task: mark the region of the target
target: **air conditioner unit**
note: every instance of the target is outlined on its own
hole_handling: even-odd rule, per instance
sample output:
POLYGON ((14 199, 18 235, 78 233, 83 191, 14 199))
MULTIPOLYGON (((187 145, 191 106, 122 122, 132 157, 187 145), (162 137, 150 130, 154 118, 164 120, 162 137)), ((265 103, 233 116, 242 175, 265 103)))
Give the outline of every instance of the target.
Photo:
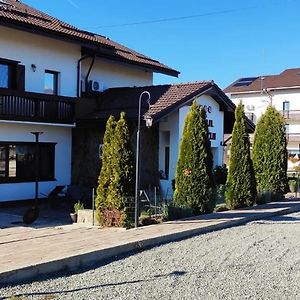
POLYGON ((253 105, 247 105, 246 108, 248 111, 254 111, 255 110, 255 106, 253 105))
POLYGON ((98 81, 92 80, 90 80, 89 83, 88 87, 89 91, 94 92, 102 92, 103 90, 103 85, 101 85, 98 81))

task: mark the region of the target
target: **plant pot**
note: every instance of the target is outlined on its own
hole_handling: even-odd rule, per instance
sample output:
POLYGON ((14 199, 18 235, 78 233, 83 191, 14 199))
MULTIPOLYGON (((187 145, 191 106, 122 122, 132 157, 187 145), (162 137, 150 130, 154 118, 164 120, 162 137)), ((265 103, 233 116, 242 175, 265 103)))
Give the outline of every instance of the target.
POLYGON ((73 223, 76 223, 77 221, 77 213, 70 213, 70 216, 73 223))
POLYGON ((294 186, 290 185, 289 188, 291 193, 295 193, 296 191, 296 186, 294 186))

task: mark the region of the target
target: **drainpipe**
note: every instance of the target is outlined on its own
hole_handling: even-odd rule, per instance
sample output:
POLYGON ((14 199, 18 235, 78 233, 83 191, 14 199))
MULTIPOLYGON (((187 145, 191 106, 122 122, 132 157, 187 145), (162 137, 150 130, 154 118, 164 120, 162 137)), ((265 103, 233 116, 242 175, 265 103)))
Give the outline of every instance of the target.
POLYGON ((87 73, 85 81, 85 86, 88 87, 88 83, 90 74, 92 69, 95 62, 95 57, 97 56, 93 55, 91 64, 87 73))
POLYGON ((263 89, 263 92, 269 97, 270 101, 270 104, 272 107, 273 103, 273 97, 270 92, 272 90, 268 89, 263 89))
POLYGON ((81 76, 81 62, 86 59, 91 57, 91 55, 84 55, 86 56, 82 56, 78 61, 77 66, 77 97, 79 98, 81 95, 80 78, 81 76))

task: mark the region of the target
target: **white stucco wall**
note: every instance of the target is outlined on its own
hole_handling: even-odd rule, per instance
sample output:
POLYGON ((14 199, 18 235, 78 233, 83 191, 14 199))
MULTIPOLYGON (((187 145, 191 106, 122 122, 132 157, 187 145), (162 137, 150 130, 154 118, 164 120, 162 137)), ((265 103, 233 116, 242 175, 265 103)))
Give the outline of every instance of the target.
MULTIPOLYGON (((88 80, 94 80, 98 81, 105 91, 107 88, 121 87, 146 86, 153 84, 153 73, 149 72, 137 67, 123 65, 119 63, 99 58, 96 58, 95 63, 93 67, 90 75, 88 80)), ((85 81, 85 77, 87 73, 90 66, 91 59, 83 60, 82 67, 82 71, 81 78, 84 83, 85 81)))
MULTIPOLYGON (((228 94, 232 101, 237 105, 241 100, 245 107, 245 113, 254 113, 256 117, 256 123, 259 117, 263 114, 270 103, 270 98, 264 92, 263 94, 257 93, 249 93, 245 94, 228 94), (254 110, 249 110, 250 106, 254 106, 254 110)), ((289 101, 289 111, 298 110, 300 111, 300 89, 290 89, 288 90, 279 90, 271 91, 270 93, 272 96, 272 104, 277 110, 282 111, 283 109, 283 102, 289 101)), ((290 125, 291 133, 300 133, 300 126, 294 126, 296 125, 300 125, 300 121, 292 123, 294 125, 290 125)))
POLYGON ((44 92, 44 73, 46 69, 58 72, 60 73, 59 86, 59 95, 66 96, 76 96, 77 80, 77 61, 80 57, 80 46, 73 44, 20 31, 19 30, 11 29, 0 26, 0 38, 1 42, 0 51, 0 58, 10 59, 18 61, 25 66, 25 87, 26 91, 42 93, 44 92), (31 64, 35 64, 37 68, 35 73, 31 69, 31 64))
MULTIPOLYGON (((1 43, 0 52, 0 58, 10 59, 18 61, 25 66, 25 87, 26 91, 44 93, 44 74, 45 70, 49 70, 59 72, 59 95, 65 96, 76 97, 77 89, 77 63, 81 56, 81 49, 80 45, 51 38, 45 37, 0 26, 0 39, 1 43), (36 64, 36 71, 32 72, 31 65, 36 64)), ((134 86, 144 86, 153 84, 153 73, 138 67, 119 63, 99 58, 97 58, 90 75, 89 79, 98 81, 103 85, 104 89, 115 87, 134 86)), ((90 66, 90 59, 82 61, 82 71, 81 78, 84 83, 87 72, 90 66)))
MULTIPOLYGON (((71 128, 40 125, 18 124, 8 124, 0 122, 0 141, 27 142, 34 142, 36 138, 29 132, 36 131, 44 132, 40 137, 40 141, 43 142, 57 143, 55 149, 55 175, 56 181, 50 182, 41 182, 39 185, 41 194, 47 194, 57 185, 69 185, 71 181, 71 143, 72 135, 71 128)), ((35 183, 22 183, 0 184, 0 202, 14 200, 18 200, 33 199, 35 196, 35 183)), ((39 197, 43 197, 40 193, 39 197)))
MULTIPOLYGON (((160 170, 164 170, 164 149, 165 145, 162 136, 165 132, 170 132, 170 165, 169 178, 166 180, 160 180, 162 196, 167 198, 171 198, 173 194, 172 185, 172 181, 175 177, 176 168, 179 152, 180 143, 183 131, 185 119, 190 109, 190 106, 184 106, 169 116, 165 121, 161 121, 159 125, 160 136, 159 147, 159 166, 160 170)), ((211 141, 212 152, 214 160, 214 166, 223 164, 223 146, 220 145, 223 141, 224 131, 224 113, 220 109, 219 104, 212 98, 210 96, 202 95, 196 100, 199 105, 211 107, 211 113, 207 112, 207 119, 213 121, 213 127, 209 127, 210 132, 216 133, 216 139, 211 141)))
MULTIPOLYGON (((270 98, 264 93, 249 93, 245 94, 227 94, 236 105, 241 101, 244 104, 246 113, 254 113, 256 117, 255 124, 258 120, 265 111, 270 103, 270 98), (254 106, 254 110, 249 110, 249 106, 254 106)), ((300 114, 300 89, 284 89, 282 90, 273 90, 269 92, 272 96, 272 104, 277 110, 282 111, 283 109, 283 103, 288 100, 289 104, 289 111, 298 111, 300 114)), ((287 150, 294 153, 296 148, 299 152, 300 136, 300 118, 292 120, 285 120, 289 123, 287 132, 288 134, 296 137, 296 140, 288 140, 287 150)), ((289 163, 289 168, 293 167, 289 163)))

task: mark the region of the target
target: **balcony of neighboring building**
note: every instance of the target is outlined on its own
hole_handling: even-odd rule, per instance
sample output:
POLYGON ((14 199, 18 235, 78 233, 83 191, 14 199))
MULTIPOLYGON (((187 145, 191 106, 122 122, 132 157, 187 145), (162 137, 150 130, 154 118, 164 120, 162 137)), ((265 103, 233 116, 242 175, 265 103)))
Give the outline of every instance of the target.
POLYGON ((279 112, 283 115, 283 116, 287 124, 288 123, 300 123, 300 110, 283 110, 279 112))
POLYGON ((68 124, 73 124, 75 120, 75 108, 76 98, 36 93, 0 88, 0 120, 22 121, 33 122, 68 124))

